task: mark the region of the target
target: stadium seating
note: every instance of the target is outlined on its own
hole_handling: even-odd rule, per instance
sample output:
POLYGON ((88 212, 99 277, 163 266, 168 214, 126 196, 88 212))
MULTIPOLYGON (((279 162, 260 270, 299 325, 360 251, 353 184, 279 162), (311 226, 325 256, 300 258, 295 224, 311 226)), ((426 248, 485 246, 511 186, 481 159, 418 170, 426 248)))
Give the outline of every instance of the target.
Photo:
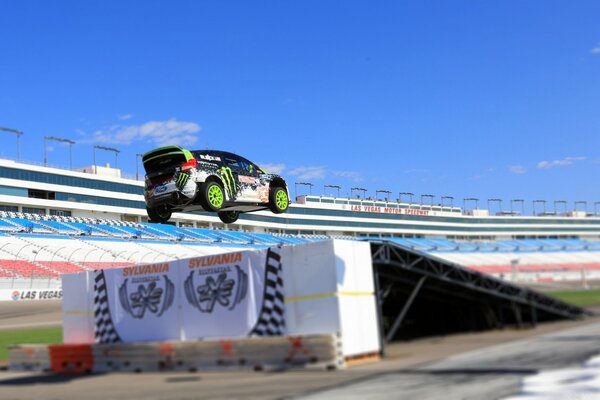
MULTIPOLYGON (((0 211, 0 234, 3 238, 3 244, 0 248, 0 279, 56 279, 62 274, 94 269, 110 268, 145 263, 161 262, 170 259, 212 254, 230 249, 258 248, 267 246, 300 244, 330 238, 325 236, 278 234, 182 227, 165 224, 143 223, 61 216, 50 216, 0 211)), ((600 241, 590 241, 579 239, 526 239, 465 241, 442 238, 381 238, 415 250, 425 252, 477 271, 503 276, 514 274, 537 274, 538 279, 547 279, 546 273, 579 273, 583 271, 597 272, 600 279, 600 241)))

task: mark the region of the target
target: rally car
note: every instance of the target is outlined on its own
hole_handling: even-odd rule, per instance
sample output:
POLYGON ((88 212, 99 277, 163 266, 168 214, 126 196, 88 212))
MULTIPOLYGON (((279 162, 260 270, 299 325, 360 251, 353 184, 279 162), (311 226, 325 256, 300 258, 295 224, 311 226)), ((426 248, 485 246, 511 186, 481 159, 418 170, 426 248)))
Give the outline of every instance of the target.
POLYGON ((241 213, 270 209, 274 213, 278 214, 286 212, 290 203, 287 184, 281 176, 270 174, 243 157, 226 151, 210 150, 188 150, 178 146, 166 146, 145 153, 142 158, 143 164, 146 171, 144 196, 149 219, 154 222, 164 223, 170 219, 173 212, 182 211, 198 211, 217 212, 221 221, 227 224, 235 222, 241 213))

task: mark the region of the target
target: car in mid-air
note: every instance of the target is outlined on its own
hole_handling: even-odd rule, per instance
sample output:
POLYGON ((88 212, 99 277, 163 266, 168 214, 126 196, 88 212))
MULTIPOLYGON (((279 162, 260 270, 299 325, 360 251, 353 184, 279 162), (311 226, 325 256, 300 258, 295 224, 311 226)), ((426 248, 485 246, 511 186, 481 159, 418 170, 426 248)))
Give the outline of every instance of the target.
POLYGON ((245 158, 231 152, 215 150, 188 150, 178 146, 166 146, 144 153, 142 159, 146 173, 144 196, 149 219, 153 222, 164 223, 170 219, 173 212, 216 212, 221 221, 227 224, 237 221, 241 213, 265 210, 278 214, 286 212, 290 203, 287 183, 281 176, 269 173, 245 158))

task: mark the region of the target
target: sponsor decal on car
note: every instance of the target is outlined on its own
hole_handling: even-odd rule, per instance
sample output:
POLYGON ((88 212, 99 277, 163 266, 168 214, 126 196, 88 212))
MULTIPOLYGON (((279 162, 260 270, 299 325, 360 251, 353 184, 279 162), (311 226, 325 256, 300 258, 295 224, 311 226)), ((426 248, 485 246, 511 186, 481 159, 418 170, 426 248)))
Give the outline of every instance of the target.
POLYGON ((250 176, 246 176, 240 175, 238 178, 241 183, 256 184, 257 182, 256 178, 250 176))
POLYGON ((264 203, 268 202, 269 190, 270 189, 266 186, 259 186, 257 189, 259 200, 260 201, 264 203))
POLYGON ((161 184, 156 186, 155 185, 154 192, 155 194, 159 194, 164 192, 168 189, 167 188, 166 184, 161 184))
POLYGON ((183 188, 187 182, 189 178, 189 174, 184 172, 180 172, 177 177, 176 180, 176 184, 178 188, 183 188))
POLYGON ((237 192, 237 186, 231 168, 227 167, 222 167, 217 171, 221 176, 226 185, 226 189, 229 193, 229 198, 234 198, 237 192))
POLYGON ((217 156, 205 155, 200 154, 200 159, 204 160, 213 161, 221 161, 221 158, 217 156))

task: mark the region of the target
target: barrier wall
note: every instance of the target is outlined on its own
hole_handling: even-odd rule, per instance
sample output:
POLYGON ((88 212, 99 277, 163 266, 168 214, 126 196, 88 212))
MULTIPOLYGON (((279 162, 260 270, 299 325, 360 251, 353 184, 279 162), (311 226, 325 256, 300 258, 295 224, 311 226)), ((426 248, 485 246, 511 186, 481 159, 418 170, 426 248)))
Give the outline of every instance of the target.
POLYGON ((373 276, 369 243, 332 240, 301 245, 228 253, 217 262, 215 256, 199 257, 165 263, 67 275, 63 276, 64 301, 63 306, 64 342, 68 344, 84 343, 129 342, 159 340, 195 340, 201 338, 228 338, 274 334, 297 335, 322 334, 340 334, 344 357, 376 352, 380 349, 374 292, 373 276), (274 274, 278 265, 282 275, 274 274), (285 302, 279 305, 277 300, 285 297, 285 302))

